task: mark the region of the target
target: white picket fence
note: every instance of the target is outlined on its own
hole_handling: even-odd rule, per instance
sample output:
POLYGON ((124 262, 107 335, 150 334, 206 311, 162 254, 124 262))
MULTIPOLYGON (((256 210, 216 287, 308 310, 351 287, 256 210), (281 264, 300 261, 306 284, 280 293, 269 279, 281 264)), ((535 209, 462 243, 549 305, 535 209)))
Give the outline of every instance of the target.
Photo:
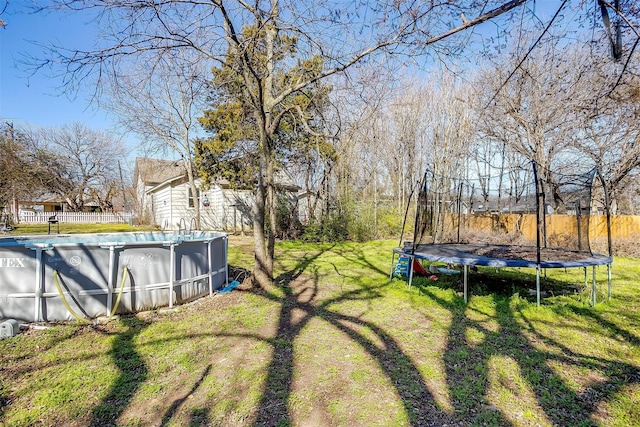
POLYGON ((50 218, 55 215, 55 219, 60 223, 130 223, 135 214, 133 213, 109 213, 87 212, 58 212, 54 214, 53 212, 21 212, 18 217, 20 223, 48 223, 50 218))

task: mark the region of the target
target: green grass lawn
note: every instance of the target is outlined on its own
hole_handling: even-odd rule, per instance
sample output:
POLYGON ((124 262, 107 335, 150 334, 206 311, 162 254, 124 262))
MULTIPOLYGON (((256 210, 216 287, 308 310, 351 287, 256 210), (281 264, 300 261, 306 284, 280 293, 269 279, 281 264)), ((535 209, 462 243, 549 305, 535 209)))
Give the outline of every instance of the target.
MULTIPOLYGON (((532 271, 484 269, 470 275, 470 300, 463 303, 461 276, 439 276, 438 280, 416 279, 410 292, 404 280, 388 278, 393 242, 307 244, 287 242, 277 245, 276 286, 268 292, 241 286, 229 294, 218 294, 180 308, 142 313, 95 326, 71 324, 31 330, 0 342, 0 425, 153 426, 211 425, 216 426, 398 426, 452 425, 539 426, 640 426, 640 264, 637 259, 616 258, 613 267, 613 299, 606 299, 606 268, 598 268, 598 305, 592 308, 582 270, 549 271, 542 289, 548 292, 539 308, 528 290, 535 279, 532 271)), ((230 237, 229 263, 235 271, 252 266, 251 241, 230 237)))
POLYGON ((101 224, 97 223, 93 224, 88 224, 64 223, 57 224, 52 224, 49 228, 49 224, 18 224, 14 225, 14 229, 10 232, 0 235, 0 237, 4 236, 19 235, 48 234, 48 233, 55 234, 59 231, 62 234, 94 233, 109 232, 127 232, 152 230, 154 228, 143 226, 133 226, 126 224, 109 224, 111 223, 101 224))

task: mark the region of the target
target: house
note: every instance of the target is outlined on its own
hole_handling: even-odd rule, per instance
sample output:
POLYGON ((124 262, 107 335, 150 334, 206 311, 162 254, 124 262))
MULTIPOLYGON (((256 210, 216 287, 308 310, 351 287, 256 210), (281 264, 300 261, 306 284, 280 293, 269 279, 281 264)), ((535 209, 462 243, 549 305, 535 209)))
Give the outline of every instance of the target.
MULTIPOLYGON (((220 180, 209 188, 200 190, 196 198, 191 192, 185 167, 182 161, 175 161, 145 158, 136 158, 134 173, 134 187, 140 208, 139 216, 141 220, 170 230, 177 230, 181 228, 194 228, 195 203, 199 203, 201 228, 216 230, 244 230, 252 227, 251 210, 254 200, 253 190, 234 190, 228 181, 220 180)), ((299 189, 288 179, 279 179, 280 186, 291 200, 296 200, 295 196, 299 189)), ((195 187, 200 188, 202 181, 197 178, 195 187)))
MULTIPOLYGON (((29 222, 33 216, 46 214, 47 216, 71 211, 67 202, 59 196, 51 194, 46 194, 38 197, 19 199, 15 200, 3 208, 3 215, 9 215, 19 222, 29 222)), ((98 210, 98 204, 92 200, 86 200, 84 203, 84 212, 92 212, 98 210)))
POLYGON ((64 211, 67 206, 66 202, 58 196, 49 194, 40 197, 32 198, 31 199, 17 200, 18 210, 19 213, 40 212, 51 212, 51 213, 64 211))

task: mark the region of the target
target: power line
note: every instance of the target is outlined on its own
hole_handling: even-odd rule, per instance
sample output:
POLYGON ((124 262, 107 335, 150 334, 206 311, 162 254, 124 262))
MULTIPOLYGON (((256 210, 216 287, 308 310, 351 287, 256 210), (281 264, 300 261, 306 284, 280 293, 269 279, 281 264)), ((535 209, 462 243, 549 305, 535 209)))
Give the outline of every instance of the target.
POLYGON ((490 104, 494 101, 499 93, 509 81, 522 65, 531 53, 541 40, 544 35, 546 34, 553 23, 560 14, 561 10, 563 9, 566 4, 568 0, 564 0, 556 12, 543 31, 514 69, 507 78, 501 85, 491 99, 486 105, 485 108, 488 108, 490 104))

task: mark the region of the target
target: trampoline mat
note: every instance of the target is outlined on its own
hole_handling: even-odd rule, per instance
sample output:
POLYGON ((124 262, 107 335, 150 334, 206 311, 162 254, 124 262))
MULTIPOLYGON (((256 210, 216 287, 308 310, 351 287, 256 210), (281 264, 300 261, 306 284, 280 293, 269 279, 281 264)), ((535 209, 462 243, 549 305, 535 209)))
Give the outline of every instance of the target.
MULTIPOLYGON (((537 248, 533 246, 499 245, 447 244, 425 244, 416 246, 414 254, 416 258, 451 264, 474 265, 497 267, 520 267, 537 268, 537 248)), ((559 248, 540 248, 541 268, 568 268, 607 265, 612 262, 611 257, 587 252, 572 251, 559 248)), ((397 248, 398 253, 411 254, 412 244, 405 244, 404 248, 397 248)))

